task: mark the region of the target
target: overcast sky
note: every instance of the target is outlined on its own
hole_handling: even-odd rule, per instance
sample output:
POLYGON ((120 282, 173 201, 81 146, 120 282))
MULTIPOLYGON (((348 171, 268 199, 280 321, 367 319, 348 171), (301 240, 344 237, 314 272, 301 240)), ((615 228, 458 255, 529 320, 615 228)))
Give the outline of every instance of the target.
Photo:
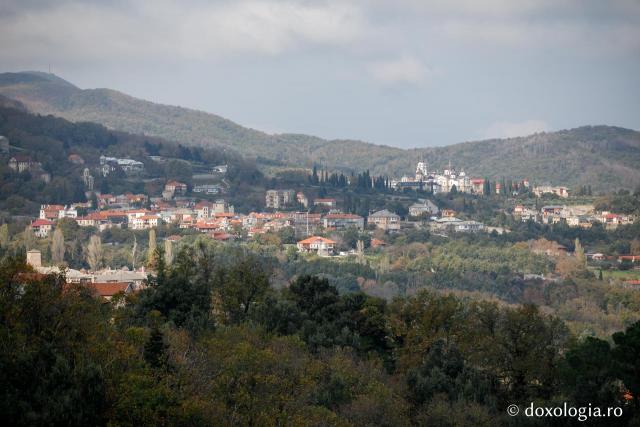
POLYGON ((403 147, 433 146, 491 137, 514 136, 591 124, 606 124, 640 129, 640 0, 568 0, 346 0, 324 1, 254 0, 209 1, 199 0, 144 0, 72 1, 4 0, 0 2, 0 71, 46 70, 50 63, 53 72, 83 88, 108 87, 148 100, 204 110, 270 133, 295 132, 330 138, 350 138, 403 147))

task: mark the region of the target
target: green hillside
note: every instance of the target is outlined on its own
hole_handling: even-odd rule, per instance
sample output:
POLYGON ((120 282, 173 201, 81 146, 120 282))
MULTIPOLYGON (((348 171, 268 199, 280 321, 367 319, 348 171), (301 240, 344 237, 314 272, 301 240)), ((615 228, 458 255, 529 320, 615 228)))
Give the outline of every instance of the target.
POLYGON ((557 132, 543 133, 520 138, 471 142, 442 147, 407 150, 350 140, 326 140, 308 135, 290 134, 272 135, 244 127, 214 114, 185 108, 158 104, 138 99, 110 89, 81 89, 53 75, 42 73, 0 73, 0 95, 19 101, 34 112, 59 116, 72 121, 89 121, 102 124, 111 129, 160 137, 187 145, 204 146, 217 146, 236 151, 244 156, 257 158, 263 164, 307 166, 317 163, 332 169, 370 170, 375 174, 398 176, 412 173, 417 160, 422 157, 434 168, 442 168, 450 161, 473 176, 527 178, 535 182, 574 186, 590 184, 598 191, 623 187, 632 188, 640 183, 640 133, 630 130, 605 126, 585 127, 557 132))
POLYGON ((153 196, 159 195, 166 180, 177 179, 192 186, 194 173, 210 170, 212 165, 227 164, 226 182, 233 188, 240 185, 254 185, 261 180, 261 174, 255 169, 255 165, 232 153, 213 148, 188 147, 155 137, 151 137, 110 130, 99 124, 87 122, 74 123, 58 117, 34 115, 15 107, 0 96, 0 134, 8 138, 11 144, 7 151, 0 152, 0 217, 6 213, 16 215, 37 214, 40 204, 68 204, 85 200, 87 189, 81 177, 86 167, 95 178, 94 190, 106 193, 122 194, 126 192, 143 193, 153 196), (144 171, 129 176, 121 170, 116 170, 103 177, 100 171, 100 155, 128 158, 144 163, 144 171), (29 158, 40 165, 29 171, 14 171, 9 166, 9 159, 18 155, 29 158), (163 158, 157 162, 152 156, 163 158), (43 174, 49 175, 47 179, 43 179, 43 174))
POLYGON ((353 150, 375 150, 376 157, 384 165, 384 159, 399 155, 403 150, 389 147, 379 147, 369 144, 353 141, 329 141, 305 135, 271 135, 241 126, 220 116, 186 108, 158 104, 138 99, 110 89, 91 89, 83 90, 53 75, 29 72, 0 74, 0 94, 20 101, 34 112, 59 116, 72 121, 86 121, 99 123, 111 128, 137 134, 158 136, 190 145, 203 146, 217 145, 233 149, 248 157, 262 158, 284 164, 310 165, 314 162, 325 163, 338 168, 360 168, 353 157, 353 150))

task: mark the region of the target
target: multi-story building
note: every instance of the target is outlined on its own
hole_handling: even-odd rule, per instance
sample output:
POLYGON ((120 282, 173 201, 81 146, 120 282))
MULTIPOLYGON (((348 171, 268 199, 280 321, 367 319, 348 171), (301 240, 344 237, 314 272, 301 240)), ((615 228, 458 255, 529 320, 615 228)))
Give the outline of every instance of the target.
POLYGON ((378 211, 368 216, 368 223, 373 224, 378 228, 387 231, 396 231, 400 230, 400 216, 385 209, 385 210, 378 211))
POLYGON ((166 183, 164 188, 166 192, 170 192, 174 195, 181 195, 186 194, 187 190, 187 184, 173 180, 171 180, 166 183))
POLYGON ((329 213, 323 217, 323 225, 325 229, 332 229, 339 230, 354 227, 361 230, 364 228, 364 218, 358 215, 342 213, 329 213))
POLYGON ((421 217, 436 215, 439 213, 439 209, 432 201, 428 200, 424 200, 419 203, 412 204, 409 208, 409 215, 416 218, 421 217))
POLYGON ((546 194, 553 194, 558 196, 562 198, 569 198, 569 191, 567 187, 560 186, 556 187, 546 186, 538 186, 534 187, 533 192, 537 197, 541 197, 546 194))
POLYGON ((267 190, 265 198, 266 208, 279 209, 292 205, 296 201, 296 192, 293 190, 277 190, 273 189, 271 190, 267 190))
POLYGON ((337 202, 336 199, 330 198, 319 198, 314 200, 314 206, 320 206, 329 208, 333 209, 337 206, 337 202))
POLYGON ((233 205, 231 205, 223 199, 218 199, 213 203, 212 208, 213 214, 224 214, 231 213, 231 214, 235 213, 235 210, 233 205))
POLYGON ((48 237, 51 232, 53 228, 54 224, 53 222, 46 219, 40 218, 31 223, 31 228, 35 236, 40 238, 44 238, 48 237))
POLYGON ((432 231, 437 232, 459 232, 463 233, 468 232, 477 232, 481 231, 485 228, 483 223, 475 221, 464 221, 454 217, 444 217, 434 221, 430 225, 432 231))
POLYGON ((41 205, 40 211, 39 218, 42 219, 54 220, 64 218, 76 218, 78 213, 76 208, 59 205, 41 205))
POLYGON ((222 191, 222 187, 216 184, 201 184, 193 187, 193 193, 217 194, 220 194, 222 191))
POLYGON ((471 192, 477 194, 483 195, 484 193, 485 180, 482 178, 474 178, 470 180, 471 188, 471 192))
POLYGON ((552 205, 548 206, 542 206, 541 211, 542 222, 545 224, 553 224, 560 223, 563 219, 563 213, 564 207, 559 205, 552 205))
POLYGON ((159 215, 143 215, 141 216, 135 217, 129 222, 130 228, 137 230, 154 228, 158 226, 162 221, 159 215))
POLYGON ((334 241, 323 237, 317 236, 312 236, 297 243, 298 250, 301 252, 315 252, 319 255, 325 255, 323 256, 331 255, 335 250, 335 245, 338 244, 334 241))

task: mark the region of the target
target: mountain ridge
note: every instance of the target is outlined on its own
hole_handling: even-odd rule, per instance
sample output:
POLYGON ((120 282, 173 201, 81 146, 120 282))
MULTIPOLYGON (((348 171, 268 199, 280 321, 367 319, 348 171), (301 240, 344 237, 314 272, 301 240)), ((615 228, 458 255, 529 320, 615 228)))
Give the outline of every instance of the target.
POLYGON ((573 186, 591 184, 596 189, 633 188, 640 183, 640 172, 635 165, 640 164, 640 133, 624 128, 602 125, 539 133, 523 137, 464 142, 445 146, 405 149, 348 139, 327 140, 314 136, 293 133, 271 134, 242 126, 226 118, 199 110, 150 102, 110 89, 82 89, 57 76, 39 72, 0 73, 0 95, 18 101, 35 113, 59 116, 68 120, 96 122, 115 130, 160 137, 188 145, 221 147, 268 164, 292 165, 309 167, 314 164, 337 170, 369 170, 373 173, 395 176, 406 174, 411 175, 419 158, 424 158, 432 167, 440 169, 450 161, 459 168, 464 168, 473 176, 527 178, 534 181, 573 186))

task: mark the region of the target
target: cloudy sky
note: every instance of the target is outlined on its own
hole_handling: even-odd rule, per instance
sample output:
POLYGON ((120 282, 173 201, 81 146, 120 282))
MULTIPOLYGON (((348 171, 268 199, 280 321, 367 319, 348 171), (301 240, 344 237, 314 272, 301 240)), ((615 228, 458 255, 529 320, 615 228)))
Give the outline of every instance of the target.
POLYGON ((640 0, 329 0, 325 1, 253 0, 208 1, 202 0, 141 0, 75 1, 3 0, 0 4, 0 71, 47 70, 50 63, 53 72, 83 88, 108 87, 153 101, 201 109, 271 133, 289 132, 306 133, 328 138, 350 138, 403 147, 431 146, 492 137, 507 137, 592 124, 606 124, 640 129, 640 0))

